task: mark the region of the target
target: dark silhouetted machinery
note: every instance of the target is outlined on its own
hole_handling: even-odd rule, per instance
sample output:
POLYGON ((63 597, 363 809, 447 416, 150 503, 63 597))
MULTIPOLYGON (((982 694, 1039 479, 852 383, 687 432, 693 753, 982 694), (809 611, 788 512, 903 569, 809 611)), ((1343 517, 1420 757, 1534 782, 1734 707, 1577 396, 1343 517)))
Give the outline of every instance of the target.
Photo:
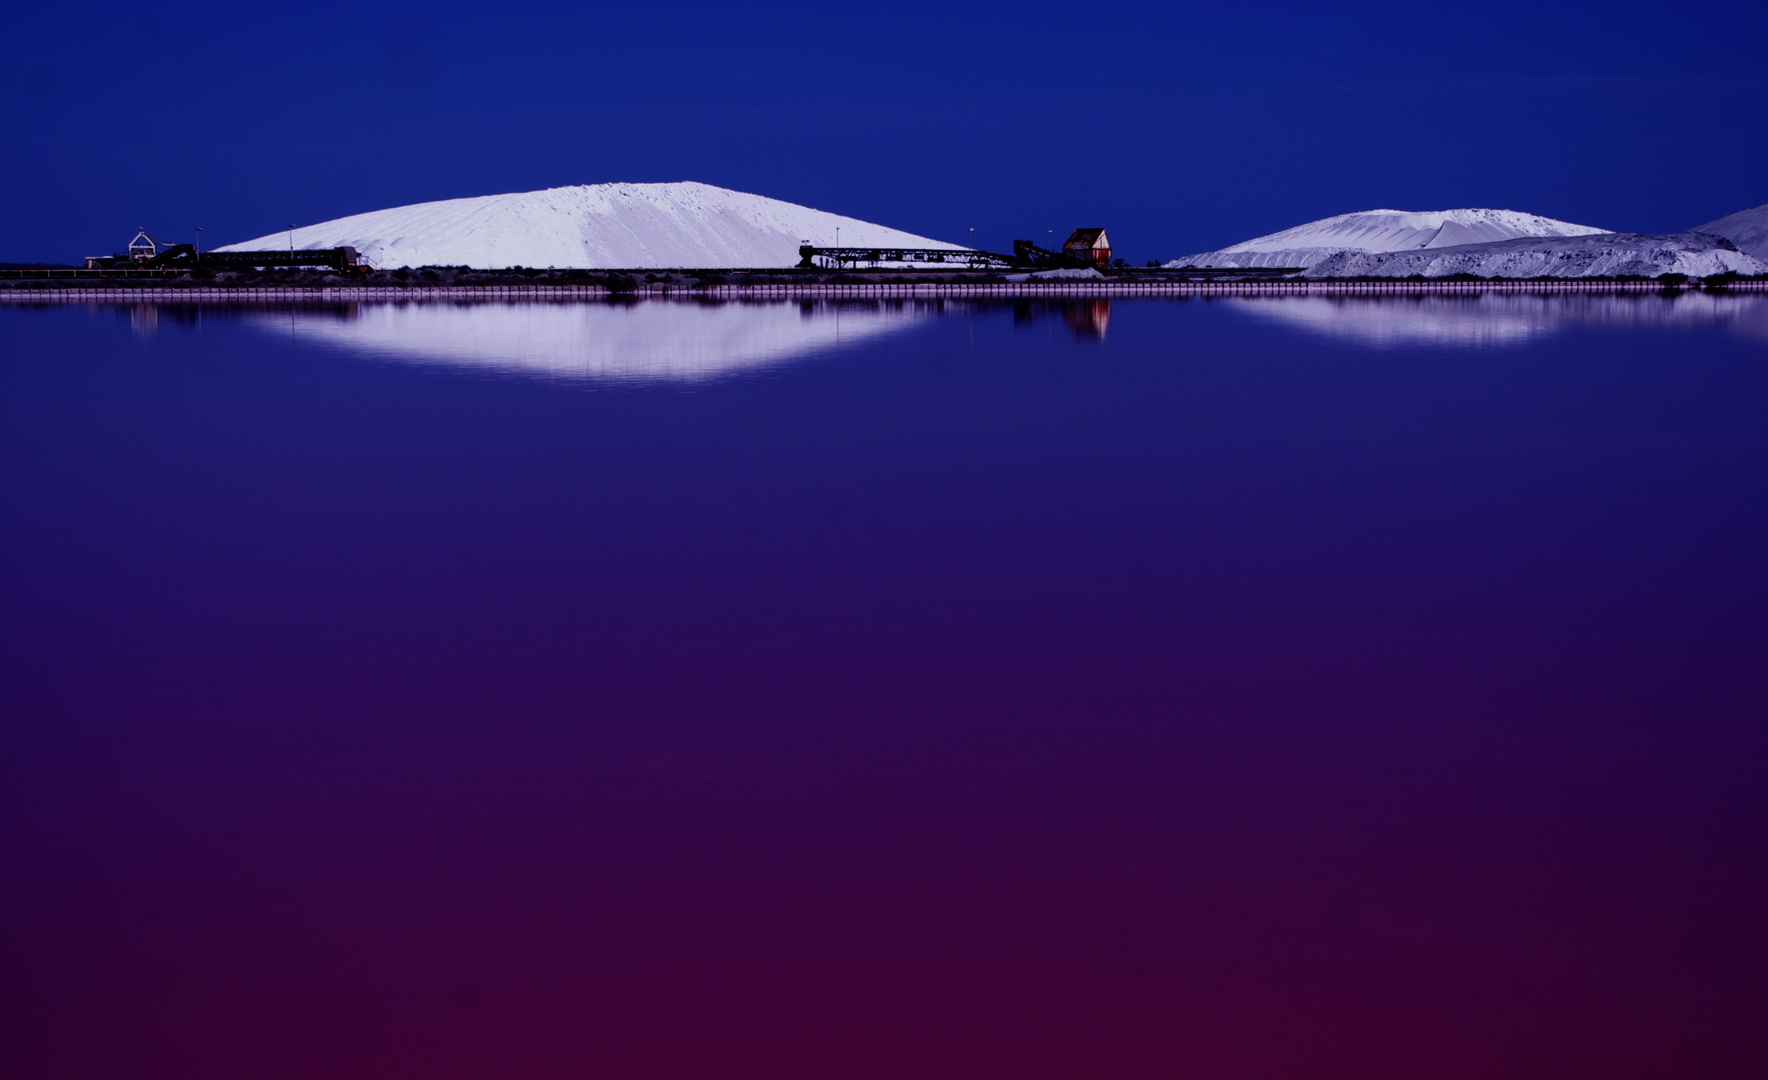
MULTIPOLYGON (((856 269, 861 267, 912 266, 922 269, 1014 270, 1027 271, 1066 268, 1084 268, 1096 265, 1091 259, 1064 252, 1049 251, 1025 240, 1015 240, 1013 255, 966 248, 845 247, 800 246, 800 269, 856 269)), ((1102 236, 1104 230, 1080 230, 1097 232, 1102 236)), ((1109 247, 1105 251, 1108 265, 1109 247)))
POLYGON ((109 256, 88 256, 85 261, 87 269, 108 270, 188 270, 200 267, 211 270, 242 269, 323 269, 346 273, 367 273, 371 268, 362 261, 356 249, 348 246, 322 249, 289 249, 254 251, 222 251, 198 252, 193 244, 171 243, 139 230, 124 252, 109 256))

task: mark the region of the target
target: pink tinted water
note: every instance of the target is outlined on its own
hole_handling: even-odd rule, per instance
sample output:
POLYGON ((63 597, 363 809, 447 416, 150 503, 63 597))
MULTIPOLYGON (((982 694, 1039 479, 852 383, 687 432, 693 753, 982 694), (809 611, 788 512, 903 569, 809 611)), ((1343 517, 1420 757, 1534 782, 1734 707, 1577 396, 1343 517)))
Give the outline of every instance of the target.
POLYGON ((17 1077, 1736 1077, 1768 1067, 1768 817, 1764 811, 1768 352, 1718 332, 1569 332, 1516 349, 1360 348, 1257 325, 1201 304, 1115 304, 1105 340, 983 309, 756 376, 688 385, 547 382, 396 365, 286 342, 218 316, 139 340, 110 314, 0 311, 4 592, 0 1072, 17 1077))

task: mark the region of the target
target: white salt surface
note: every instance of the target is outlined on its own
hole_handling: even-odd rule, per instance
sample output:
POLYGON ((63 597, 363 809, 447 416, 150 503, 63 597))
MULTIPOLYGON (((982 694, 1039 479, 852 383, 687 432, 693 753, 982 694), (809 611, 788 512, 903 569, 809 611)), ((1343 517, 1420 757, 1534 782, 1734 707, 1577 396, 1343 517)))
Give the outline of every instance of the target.
POLYGON ((1105 280, 1106 275, 1093 267, 1065 267, 1051 270, 1005 275, 1004 281, 1016 283, 1052 280, 1105 280))
MULTIPOLYGON (((799 264, 799 245, 896 246, 960 250, 960 246, 779 200, 693 182, 643 184, 613 183, 422 203, 359 214, 293 229, 292 246, 298 250, 352 246, 374 267, 463 266, 478 268, 783 268, 799 264)), ((291 233, 283 231, 222 247, 219 251, 284 249, 291 245, 291 233)))

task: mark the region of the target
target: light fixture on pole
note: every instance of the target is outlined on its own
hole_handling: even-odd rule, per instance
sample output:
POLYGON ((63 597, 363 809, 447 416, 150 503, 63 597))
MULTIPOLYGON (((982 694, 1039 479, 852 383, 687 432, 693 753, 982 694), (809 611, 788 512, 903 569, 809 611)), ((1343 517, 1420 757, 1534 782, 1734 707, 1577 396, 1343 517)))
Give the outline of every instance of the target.
POLYGON ((203 227, 194 227, 195 238, 194 253, 200 255, 201 250, 200 243, 200 233, 204 231, 203 227))

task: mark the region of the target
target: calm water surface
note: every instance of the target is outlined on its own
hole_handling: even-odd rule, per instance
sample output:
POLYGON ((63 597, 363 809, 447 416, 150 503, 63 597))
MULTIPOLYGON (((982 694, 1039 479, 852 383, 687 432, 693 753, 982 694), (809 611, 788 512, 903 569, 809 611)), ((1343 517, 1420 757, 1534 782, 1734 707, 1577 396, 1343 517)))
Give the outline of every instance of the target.
POLYGON ((35 1078, 926 1077, 1491 1078, 1768 1076, 1768 311, 1763 298, 1492 298, 1385 302, 1315 300, 1002 305, 403 305, 294 309, 0 309, 0 1075, 35 1078))

